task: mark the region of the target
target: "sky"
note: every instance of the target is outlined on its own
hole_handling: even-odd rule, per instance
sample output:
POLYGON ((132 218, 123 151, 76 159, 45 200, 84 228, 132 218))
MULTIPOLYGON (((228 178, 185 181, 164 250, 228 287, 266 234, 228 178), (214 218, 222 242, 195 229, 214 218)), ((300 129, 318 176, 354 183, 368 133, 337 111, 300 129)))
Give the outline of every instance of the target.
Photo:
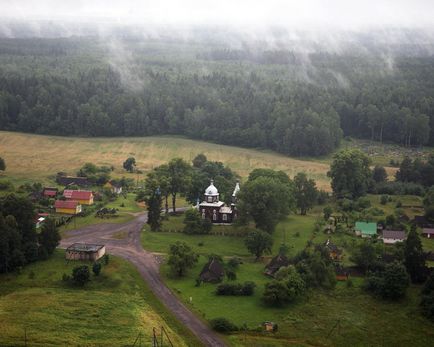
POLYGON ((0 0, 0 18, 57 20, 111 22, 122 24, 155 25, 218 25, 248 28, 259 28, 269 26, 279 26, 298 29, 342 29, 359 30, 393 27, 412 28, 434 28, 434 0, 285 0, 178 0, 116 0, 0 0))

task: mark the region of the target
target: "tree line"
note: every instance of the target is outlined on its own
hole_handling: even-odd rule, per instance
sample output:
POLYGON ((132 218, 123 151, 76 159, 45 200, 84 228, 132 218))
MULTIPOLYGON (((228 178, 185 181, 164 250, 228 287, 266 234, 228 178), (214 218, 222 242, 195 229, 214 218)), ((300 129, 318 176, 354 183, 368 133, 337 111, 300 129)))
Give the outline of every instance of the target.
MULTIPOLYGON (((288 155, 322 155, 332 152, 338 145, 343 135, 393 142, 408 146, 434 144, 434 88, 430 82, 434 77, 433 60, 425 57, 398 57, 394 73, 376 73, 378 68, 370 59, 348 55, 341 57, 325 54, 312 56, 312 65, 303 79, 295 73, 303 68, 302 62, 290 59, 287 67, 270 58, 260 63, 246 63, 236 58, 225 60, 212 60, 213 55, 186 55, 173 45, 161 44, 159 53, 140 49, 140 58, 126 66, 114 66, 107 63, 104 49, 86 39, 65 39, 51 43, 61 46, 64 53, 60 58, 56 50, 49 50, 50 41, 41 45, 41 52, 29 41, 7 41, 8 50, 0 51, 0 129, 46 134, 92 136, 144 136, 160 134, 178 134, 197 139, 239 146, 269 148, 288 155), (347 81, 344 87, 335 76, 342 75, 347 81), (133 71, 126 76, 124 71, 133 71)), ((126 44, 133 54, 139 54, 139 48, 126 44)), ((199 51, 207 52, 211 49, 204 44, 199 51)))

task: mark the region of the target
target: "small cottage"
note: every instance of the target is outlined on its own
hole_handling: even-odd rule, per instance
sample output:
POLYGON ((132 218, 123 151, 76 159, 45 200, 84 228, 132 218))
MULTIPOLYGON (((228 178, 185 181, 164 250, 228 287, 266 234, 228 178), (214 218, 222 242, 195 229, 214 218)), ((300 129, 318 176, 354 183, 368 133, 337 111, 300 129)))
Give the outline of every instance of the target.
POLYGON ((434 238, 434 228, 423 228, 422 232, 422 236, 426 237, 427 238, 434 238))
POLYGON ((92 205, 94 202, 94 196, 92 192, 92 191, 71 190, 67 190, 65 189, 63 193, 63 195, 66 200, 73 201, 77 201, 82 205, 92 205))
POLYGON ((119 194, 118 195, 122 193, 122 185, 118 182, 113 181, 109 181, 103 186, 106 188, 110 189, 112 193, 117 194, 119 194))
POLYGON ((81 212, 82 208, 79 202, 77 201, 60 200, 56 200, 54 206, 56 210, 56 213, 75 215, 81 212))
POLYGON ((405 241, 406 237, 406 235, 405 231, 401 230, 383 230, 382 235, 382 239, 384 244, 394 244, 397 242, 401 242, 405 241))
POLYGON ((105 253, 105 246, 103 245, 90 244, 80 243, 74 243, 66 249, 65 258, 68 260, 80 260, 95 261, 101 258, 105 253))
POLYGON ((55 198, 58 192, 58 188, 52 187, 45 187, 43 190, 42 195, 47 198, 55 198))
POLYGON ((274 277, 275 273, 282 267, 287 267, 290 263, 289 259, 284 255, 280 255, 280 254, 271 259, 271 261, 266 265, 265 269, 264 274, 271 277, 274 277))
POLYGON ((205 264, 199 276, 199 277, 203 282, 216 283, 221 282, 224 276, 224 268, 222 263, 217 258, 213 257, 205 264))
POLYGON ((354 231, 357 236, 361 236, 363 238, 370 238, 376 235, 377 235, 377 224, 373 222, 362 222, 358 221, 355 225, 354 231))

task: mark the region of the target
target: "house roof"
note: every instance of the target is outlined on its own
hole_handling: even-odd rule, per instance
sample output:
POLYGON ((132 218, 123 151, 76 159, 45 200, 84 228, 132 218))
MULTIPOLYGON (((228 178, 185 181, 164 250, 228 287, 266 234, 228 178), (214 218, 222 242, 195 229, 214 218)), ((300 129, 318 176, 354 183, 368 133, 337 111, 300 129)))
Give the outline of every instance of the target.
POLYGON ((271 261, 266 265, 266 269, 265 273, 271 276, 275 273, 282 267, 287 266, 290 264, 289 259, 284 255, 280 255, 280 254, 274 257, 273 257, 271 261))
POLYGON ((206 188, 205 193, 206 196, 214 196, 219 195, 217 188, 214 186, 214 182, 215 181, 211 180, 210 185, 206 188))
POLYGON ((219 208, 223 206, 224 204, 224 202, 220 201, 219 202, 213 203, 204 202, 200 203, 199 207, 200 206, 209 207, 219 208))
POLYGON ((57 208, 72 209, 76 209, 76 208, 79 204, 79 202, 78 201, 70 200, 56 200, 54 206, 57 210, 57 208))
POLYGON ((406 239, 406 235, 405 231, 401 230, 383 230, 382 235, 383 239, 389 239, 404 240, 406 239))
POLYGON ((205 264, 199 276, 202 278, 205 274, 209 277, 210 276, 215 279, 217 280, 224 276, 224 268, 220 261, 215 258, 213 258, 205 264))
POLYGON ((100 251, 99 250, 105 246, 103 245, 93 244, 79 243, 75 243, 71 245, 65 250, 69 251, 80 252, 84 252, 88 253, 100 251))
POLYGON ((93 195, 91 191, 70 190, 64 190, 63 195, 64 197, 68 199, 81 200, 87 200, 91 199, 93 195))
POLYGON ((434 228, 423 228, 422 233, 423 234, 434 234, 434 228))
POLYGON ((377 224, 372 222, 356 222, 355 226, 355 230, 357 230, 361 232, 362 234, 375 235, 377 232, 377 224))
POLYGON ((44 188, 43 195, 45 196, 52 197, 56 196, 57 192, 57 188, 56 190, 47 188, 44 188))

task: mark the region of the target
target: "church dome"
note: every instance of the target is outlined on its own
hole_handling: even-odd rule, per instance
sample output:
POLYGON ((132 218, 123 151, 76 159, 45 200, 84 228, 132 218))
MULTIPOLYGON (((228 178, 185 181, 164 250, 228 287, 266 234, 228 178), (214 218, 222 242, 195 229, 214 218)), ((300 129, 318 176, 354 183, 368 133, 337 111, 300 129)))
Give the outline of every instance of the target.
POLYGON ((213 181, 212 179, 210 185, 207 189, 206 187, 205 194, 207 196, 214 196, 219 195, 217 188, 214 186, 213 181))

